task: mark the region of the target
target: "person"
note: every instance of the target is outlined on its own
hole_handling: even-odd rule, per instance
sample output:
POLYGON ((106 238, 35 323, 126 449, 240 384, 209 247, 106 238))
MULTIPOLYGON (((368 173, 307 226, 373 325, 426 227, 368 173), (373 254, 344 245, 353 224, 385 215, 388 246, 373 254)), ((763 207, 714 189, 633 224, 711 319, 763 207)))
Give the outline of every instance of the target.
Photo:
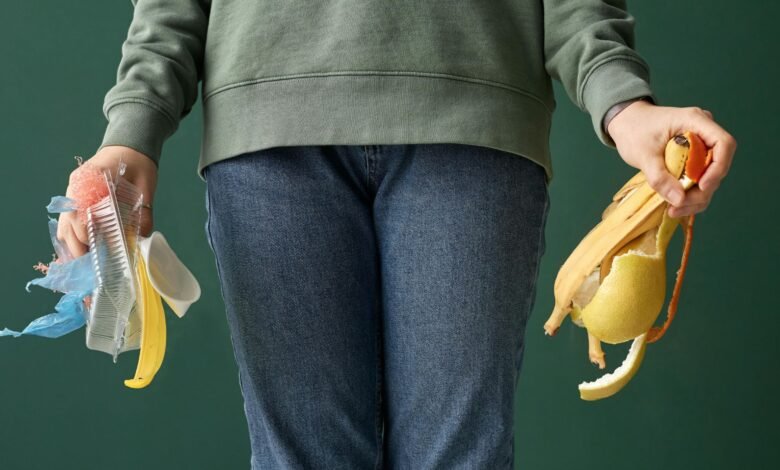
MULTIPOLYGON (((591 116, 596 137, 616 150, 627 164, 644 172, 651 186, 670 203, 669 215, 676 217, 705 211, 731 164, 737 142, 703 108, 658 106, 650 86, 648 65, 634 49, 634 20, 621 0, 437 0, 358 1, 137 0, 114 86, 107 92, 103 110, 108 122, 102 144, 89 163, 114 169, 120 156, 128 165, 126 176, 142 189, 150 206, 143 212, 142 234, 149 234, 162 145, 196 102, 200 83, 203 107, 203 132, 198 174, 206 183, 206 235, 215 257, 248 425, 252 468, 490 468, 511 468, 514 460, 513 403, 524 350, 523 335, 534 301, 538 266, 544 251, 552 167, 548 135, 555 103, 550 80, 559 79, 571 100, 591 116), (687 129, 699 134, 715 155, 699 184, 686 193, 662 164, 666 140, 687 129)), ((76 255, 87 251, 86 229, 67 213, 61 215, 58 235, 76 255)))

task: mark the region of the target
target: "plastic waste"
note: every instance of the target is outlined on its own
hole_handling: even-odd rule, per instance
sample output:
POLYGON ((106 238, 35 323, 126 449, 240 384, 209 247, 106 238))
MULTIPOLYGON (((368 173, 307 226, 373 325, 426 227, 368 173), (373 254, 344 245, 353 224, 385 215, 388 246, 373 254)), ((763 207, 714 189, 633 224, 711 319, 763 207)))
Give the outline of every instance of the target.
POLYGON ((178 317, 183 317, 190 306, 200 298, 201 290, 196 278, 182 262, 171 248, 163 234, 159 232, 154 232, 147 238, 141 237, 138 244, 146 264, 147 273, 152 286, 162 297, 178 317))
POLYGON ((101 188, 88 187, 90 200, 98 201, 87 207, 80 201, 61 196, 53 196, 46 210, 50 213, 84 210, 90 242, 89 252, 77 258, 56 238, 58 221, 49 217, 48 227, 56 258, 46 266, 40 263, 35 267, 46 275, 29 281, 26 290, 35 285, 64 294, 55 307, 55 312, 37 318, 21 331, 0 329, 0 337, 28 335, 56 338, 86 326, 86 344, 89 349, 106 352, 116 361, 119 353, 140 348, 135 376, 123 382, 129 388, 142 388, 148 386, 162 365, 166 348, 166 328, 163 299, 178 317, 183 317, 191 305, 200 298, 201 290, 197 280, 181 261, 160 232, 154 232, 147 238, 139 234, 140 212, 143 196, 136 187, 123 178, 125 165, 121 162, 115 179, 108 170, 103 173, 108 195, 98 200, 101 188))
POLYGON ((121 163, 115 179, 109 170, 103 174, 109 194, 87 208, 87 228, 89 236, 89 249, 97 281, 87 322, 87 348, 110 354, 116 363, 119 353, 140 348, 141 314, 138 310, 137 295, 138 280, 135 273, 136 253, 136 243, 139 235, 141 206, 143 199, 141 191, 123 177, 125 166, 121 163))
MULTIPOLYGON (((50 217, 48 223, 49 231, 53 247, 58 258, 45 267, 46 272, 44 277, 34 279, 28 282, 25 288, 30 293, 30 285, 37 285, 64 294, 55 307, 55 312, 35 319, 21 331, 16 331, 5 328, 0 331, 0 336, 11 336, 18 337, 25 334, 53 338, 60 337, 85 325, 88 314, 85 300, 95 288, 96 280, 89 256, 85 255, 74 259, 65 245, 61 244, 56 236, 58 221, 50 217)), ((49 213, 59 213, 72 210, 72 200, 61 196, 53 197, 47 208, 49 213)))

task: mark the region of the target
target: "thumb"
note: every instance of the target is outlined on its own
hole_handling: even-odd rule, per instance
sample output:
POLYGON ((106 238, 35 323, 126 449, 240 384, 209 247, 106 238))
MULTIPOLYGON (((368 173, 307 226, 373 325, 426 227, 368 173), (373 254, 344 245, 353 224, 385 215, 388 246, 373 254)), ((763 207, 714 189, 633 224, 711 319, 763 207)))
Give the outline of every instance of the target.
POLYGON ((675 206, 679 206, 684 199, 685 195, 683 187, 677 179, 667 170, 664 158, 657 154, 655 157, 647 159, 642 170, 645 174, 648 184, 662 197, 669 203, 675 206))

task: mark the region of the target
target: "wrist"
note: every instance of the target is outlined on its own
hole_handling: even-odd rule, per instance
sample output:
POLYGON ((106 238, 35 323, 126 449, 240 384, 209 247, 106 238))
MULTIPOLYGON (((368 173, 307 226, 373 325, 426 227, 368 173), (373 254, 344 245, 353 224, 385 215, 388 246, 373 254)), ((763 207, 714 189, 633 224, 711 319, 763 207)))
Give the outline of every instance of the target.
POLYGON ((616 117, 617 117, 626 109, 636 103, 642 103, 653 104, 652 100, 648 95, 624 101, 616 104, 609 109, 604 117, 602 124, 602 128, 607 136, 614 141, 615 126, 611 126, 616 117))
POLYGON ((635 112, 647 107, 655 105, 649 99, 640 98, 631 100, 615 105, 615 111, 610 117, 609 122, 605 121, 605 125, 604 129, 607 135, 616 143, 623 134, 625 129, 633 126, 629 125, 632 120, 630 118, 635 112))
POLYGON ((100 148, 90 160, 97 162, 105 162, 115 164, 121 159, 126 163, 134 167, 137 167, 145 172, 151 171, 157 174, 158 170, 157 163, 149 156, 131 147, 120 145, 105 145, 100 148))

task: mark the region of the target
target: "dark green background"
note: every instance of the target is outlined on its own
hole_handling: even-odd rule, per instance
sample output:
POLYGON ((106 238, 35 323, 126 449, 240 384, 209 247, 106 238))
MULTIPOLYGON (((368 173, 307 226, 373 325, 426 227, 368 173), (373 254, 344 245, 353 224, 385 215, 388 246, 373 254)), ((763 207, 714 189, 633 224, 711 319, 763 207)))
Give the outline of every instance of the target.
MULTIPOLYGON (((736 137, 740 146, 730 173, 717 192, 709 209, 697 217, 692 253, 675 323, 663 340, 650 346, 641 370, 625 390, 610 400, 593 403, 578 400, 577 384, 600 374, 586 359, 586 333, 567 321, 555 338, 544 337, 542 326, 553 305, 552 286, 558 267, 599 216, 614 191, 636 171, 596 140, 586 115, 573 107, 560 88, 552 138, 554 167, 546 253, 540 275, 535 309, 527 331, 528 345, 517 397, 516 457, 521 469, 665 468, 670 469, 778 468, 778 308, 778 199, 773 187, 780 168, 777 158, 778 6, 777 2, 667 1, 631 2, 637 21, 637 47, 651 65, 653 85, 661 104, 705 107, 736 137)), ((237 377, 212 256, 204 235, 204 183, 194 174, 199 148, 200 110, 198 106, 165 146, 156 203, 155 229, 162 231, 203 285, 203 297, 181 320, 168 313, 168 349, 165 363, 150 388, 137 391, 124 387, 122 380, 133 375, 137 353, 125 353, 115 365, 108 355, 86 350, 83 329, 56 340, 34 337, 0 338, 0 469, 56 468, 173 469, 248 468, 249 444, 237 377)), ((26 294, 24 284, 39 274, 30 267, 37 261, 51 261, 45 207, 52 195, 64 193, 74 155, 92 156, 106 126, 101 111, 103 96, 114 81, 122 44, 133 12, 130 1, 69 1, 4 2, 0 22, 0 149, 2 156, 0 195, 5 214, 0 235, 2 251, 0 328, 22 329, 33 318, 52 311, 59 296, 39 287, 26 294)), ((682 237, 678 232, 670 248, 670 285, 679 257, 682 237)), ((608 367, 617 367, 628 347, 624 345, 607 348, 608 367)))

